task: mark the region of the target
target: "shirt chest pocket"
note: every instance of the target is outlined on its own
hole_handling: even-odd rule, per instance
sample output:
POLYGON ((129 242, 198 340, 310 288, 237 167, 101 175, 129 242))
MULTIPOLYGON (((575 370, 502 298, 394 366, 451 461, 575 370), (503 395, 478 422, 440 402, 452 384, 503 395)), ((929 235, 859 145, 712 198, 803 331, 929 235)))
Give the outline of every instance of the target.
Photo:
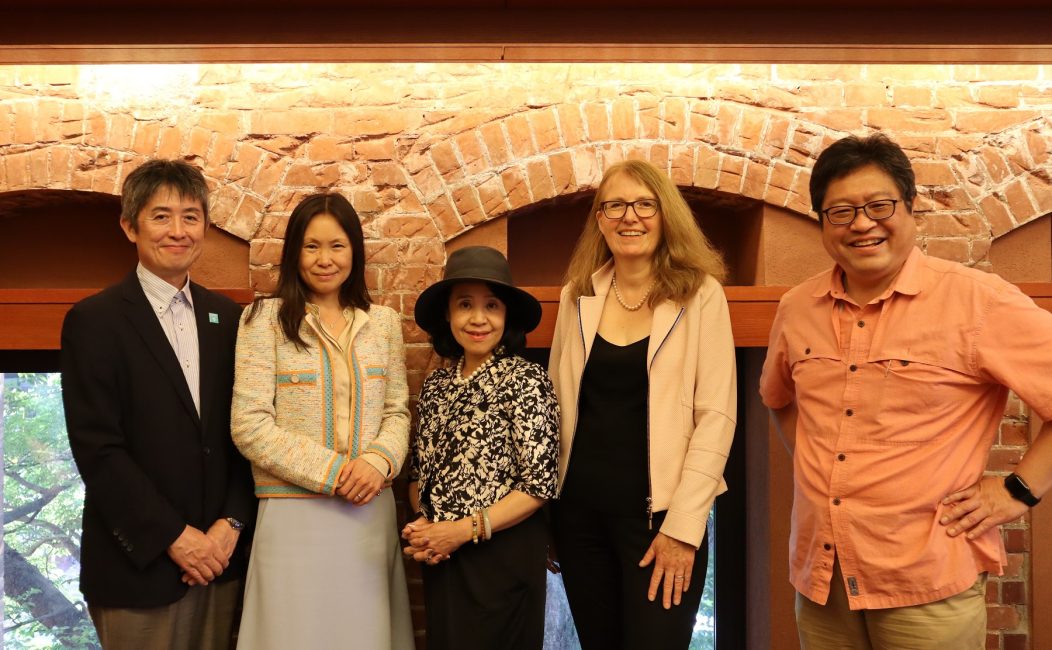
POLYGON ((830 381, 842 379, 844 370, 842 357, 839 350, 806 340, 790 340, 788 345, 787 356, 794 383, 801 389, 815 388, 822 390, 823 386, 828 387, 830 381))
POLYGON ((926 442, 936 438, 945 427, 939 426, 943 409, 949 406, 950 392, 949 385, 957 374, 951 370, 943 367, 932 359, 902 351, 882 354, 870 361, 871 383, 868 391, 874 397, 875 415, 879 441, 891 444, 913 444, 926 442))

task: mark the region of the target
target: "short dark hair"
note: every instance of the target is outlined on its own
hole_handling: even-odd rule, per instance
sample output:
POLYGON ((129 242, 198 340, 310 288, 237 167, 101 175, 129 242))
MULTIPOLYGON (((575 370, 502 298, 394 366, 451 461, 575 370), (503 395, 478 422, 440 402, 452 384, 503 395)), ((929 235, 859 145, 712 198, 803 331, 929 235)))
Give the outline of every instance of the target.
MULTIPOLYGON (((524 316, 514 308, 517 302, 510 289, 498 284, 487 282, 485 283, 507 308, 504 331, 498 346, 503 348, 503 354, 516 354, 525 348, 527 331, 524 325, 524 316)), ((464 354, 463 348, 456 340, 448 326, 441 328, 430 336, 431 343, 435 351, 439 356, 449 359, 458 358, 464 354)), ((447 305, 452 288, 458 283, 452 283, 444 289, 440 304, 447 305)))
POLYGON ((121 207, 121 220, 127 222, 134 233, 138 230, 138 215, 161 188, 170 188, 186 199, 196 200, 201 204, 206 224, 209 222, 208 197, 209 192, 206 180, 199 169, 182 160, 153 159, 144 163, 130 173, 122 184, 121 207))
MULTIPOLYGON (((364 235, 359 217, 350 202, 338 192, 312 194, 302 200, 293 210, 287 226, 281 256, 277 288, 272 296, 282 300, 277 317, 286 338, 297 346, 308 347, 299 333, 310 293, 299 274, 299 263, 306 230, 310 222, 319 215, 326 214, 333 216, 347 236, 351 247, 352 259, 350 274, 340 287, 339 296, 341 306, 369 310, 371 302, 365 280, 365 262, 364 235)), ((255 315, 262 298, 257 298, 250 311, 247 320, 251 320, 255 315)))
POLYGON ((917 194, 915 174, 908 158, 899 145, 882 133, 876 133, 866 137, 848 136, 833 143, 820 154, 811 172, 810 189, 812 208, 822 221, 822 207, 829 184, 867 165, 875 165, 888 174, 898 188, 907 211, 912 211, 913 202, 917 194))

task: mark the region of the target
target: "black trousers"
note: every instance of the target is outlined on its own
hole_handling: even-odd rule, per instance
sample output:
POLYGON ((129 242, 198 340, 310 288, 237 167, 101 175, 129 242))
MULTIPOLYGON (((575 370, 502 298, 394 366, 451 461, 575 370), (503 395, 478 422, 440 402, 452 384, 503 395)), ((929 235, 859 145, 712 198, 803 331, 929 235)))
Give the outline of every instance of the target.
POLYGON ((538 511, 522 522, 508 529, 495 533, 492 540, 477 544, 467 543, 453 553, 451 559, 432 566, 422 565, 426 611, 428 650, 540 650, 543 646, 546 585, 546 564, 549 535, 544 512, 538 511))
POLYGON ((695 555, 689 590, 683 594, 682 603, 667 610, 662 606, 662 589, 653 603, 646 598, 654 564, 641 569, 638 564, 658 532, 665 513, 654 513, 653 529, 649 531, 646 515, 622 516, 605 514, 577 505, 558 502, 553 505, 553 535, 569 604, 583 650, 639 650, 683 650, 688 648, 704 587, 708 552, 706 538, 695 555))

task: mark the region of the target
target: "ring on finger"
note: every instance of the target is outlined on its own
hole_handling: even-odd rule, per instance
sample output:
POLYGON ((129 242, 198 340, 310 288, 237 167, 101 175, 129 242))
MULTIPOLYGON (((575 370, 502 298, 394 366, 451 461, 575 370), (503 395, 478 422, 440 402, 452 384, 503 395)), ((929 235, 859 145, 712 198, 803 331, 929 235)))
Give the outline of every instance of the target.
POLYGON ((676 575, 675 577, 674 575, 674 580, 679 581, 685 580, 683 575, 676 575))

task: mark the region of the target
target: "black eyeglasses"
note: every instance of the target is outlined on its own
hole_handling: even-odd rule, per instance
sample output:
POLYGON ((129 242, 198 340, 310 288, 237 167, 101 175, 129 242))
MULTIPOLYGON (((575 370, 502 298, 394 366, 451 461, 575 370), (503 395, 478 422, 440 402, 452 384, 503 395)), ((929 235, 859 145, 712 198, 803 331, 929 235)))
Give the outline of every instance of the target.
POLYGON ((861 206, 843 205, 834 206, 822 211, 822 215, 832 225, 847 225, 852 223, 857 216, 859 210, 863 211, 870 220, 877 221, 887 219, 895 213, 899 200, 883 199, 869 202, 861 206))
POLYGON ((631 206, 635 215, 641 219, 653 217, 657 212, 659 208, 659 203, 657 199, 643 199, 629 202, 619 200, 605 201, 600 203, 600 208, 604 217, 611 220, 618 220, 623 218, 627 214, 627 209, 631 206))

